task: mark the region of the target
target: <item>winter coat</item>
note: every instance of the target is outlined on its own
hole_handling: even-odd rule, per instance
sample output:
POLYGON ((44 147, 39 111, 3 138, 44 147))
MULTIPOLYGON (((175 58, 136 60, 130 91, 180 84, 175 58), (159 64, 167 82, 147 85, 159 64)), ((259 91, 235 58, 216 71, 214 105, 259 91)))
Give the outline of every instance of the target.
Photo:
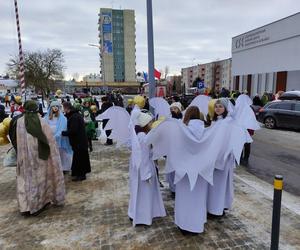
POLYGON ((70 144, 74 152, 77 151, 84 150, 88 150, 88 144, 84 121, 82 116, 81 116, 77 110, 73 110, 68 114, 66 115, 68 120, 67 125, 67 131, 63 131, 62 134, 64 136, 68 136, 69 138, 70 144))
MULTIPOLYGON (((103 102, 101 106, 101 109, 97 112, 100 114, 101 114, 107 110, 109 108, 113 106, 113 103, 111 102, 103 102)), ((102 122, 102 125, 103 129, 104 129, 108 121, 108 119, 104 119, 102 122)))

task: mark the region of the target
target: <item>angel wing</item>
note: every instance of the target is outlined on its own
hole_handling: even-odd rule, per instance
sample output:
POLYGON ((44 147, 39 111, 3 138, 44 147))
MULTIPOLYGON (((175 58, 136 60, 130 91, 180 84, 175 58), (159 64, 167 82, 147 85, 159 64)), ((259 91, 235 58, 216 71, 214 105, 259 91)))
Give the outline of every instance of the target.
POLYGON ((109 120, 105 128, 107 130, 112 130, 112 132, 109 137, 109 138, 114 140, 117 142, 117 146, 122 146, 120 145, 128 144, 131 135, 129 127, 130 120, 130 116, 127 111, 123 108, 118 106, 113 106, 109 108, 104 112, 96 117, 97 120, 109 119, 109 120))
POLYGON ((197 140, 182 123, 182 122, 170 119, 163 122, 154 129, 150 131, 147 137, 147 143, 153 145, 153 158, 156 159, 163 156, 167 156, 166 172, 171 172, 175 171, 175 184, 179 181, 187 174, 190 184, 191 191, 193 189, 199 174, 207 181, 213 185, 213 172, 218 162, 223 161, 232 153, 238 162, 245 142, 251 142, 247 130, 235 125, 232 119, 228 119, 224 124, 205 129, 203 136, 201 140, 197 140))
POLYGON ((121 107, 115 106, 111 106, 113 107, 108 108, 105 112, 96 117, 96 119, 109 119, 109 120, 105 128, 113 130, 109 138, 114 139, 117 143, 117 147, 124 145, 128 146, 132 152, 132 159, 134 166, 139 167, 142 161, 141 154, 141 147, 134 128, 135 126, 135 120, 138 115, 138 111, 136 108, 133 116, 131 117, 125 109, 121 107))
POLYGON ((199 95, 193 99, 189 106, 197 106, 199 109, 204 115, 206 117, 208 113, 208 104, 211 99, 211 97, 204 95, 199 95))
POLYGON ((154 108, 155 116, 156 118, 160 117, 164 116, 163 117, 167 118, 171 117, 170 106, 167 101, 163 98, 159 97, 154 97, 149 100, 149 104, 154 108))
POLYGON ((260 129, 260 127, 256 119, 255 114, 250 105, 252 105, 252 101, 248 95, 242 94, 237 98, 235 107, 234 108, 233 117, 236 121, 236 122, 242 126, 247 129, 256 130, 260 129))

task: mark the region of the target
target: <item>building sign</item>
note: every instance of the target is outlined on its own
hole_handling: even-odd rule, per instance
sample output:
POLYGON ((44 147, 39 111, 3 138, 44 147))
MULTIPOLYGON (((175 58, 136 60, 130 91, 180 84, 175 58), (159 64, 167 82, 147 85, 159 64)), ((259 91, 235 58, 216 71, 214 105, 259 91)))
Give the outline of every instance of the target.
POLYGON ((254 47, 265 44, 266 43, 270 40, 270 36, 267 33, 265 28, 261 29, 253 32, 251 32, 239 37, 236 39, 235 40, 233 44, 233 50, 234 52, 245 49, 254 47))
POLYGON ((205 85, 204 81, 199 81, 197 84, 198 89, 201 89, 205 88, 205 85))
POLYGON ((103 53, 110 54, 113 52, 112 39, 112 14, 109 12, 104 13, 103 11, 102 16, 102 27, 103 45, 103 53))
POLYGON ((282 19, 232 38, 232 76, 241 76, 251 74, 259 74, 284 71, 295 71, 300 70, 300 12, 293 15, 282 19))
POLYGON ((234 53, 249 49, 256 47, 265 45, 285 40, 292 38, 296 36, 300 36, 300 15, 296 13, 296 15, 286 18, 270 24, 243 34, 232 38, 232 53, 234 53))

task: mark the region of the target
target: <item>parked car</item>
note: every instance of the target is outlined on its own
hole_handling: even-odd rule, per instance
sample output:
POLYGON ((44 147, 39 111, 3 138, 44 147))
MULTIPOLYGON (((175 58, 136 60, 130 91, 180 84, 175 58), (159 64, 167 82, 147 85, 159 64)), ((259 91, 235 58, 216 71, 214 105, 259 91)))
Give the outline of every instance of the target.
POLYGON ((300 101, 292 100, 277 100, 279 101, 275 101, 267 103, 264 107, 259 110, 258 119, 258 121, 265 124, 266 128, 272 129, 277 127, 297 129, 300 129, 300 101))
POLYGON ((75 94, 77 99, 78 98, 84 98, 88 96, 88 94, 81 92, 77 92, 75 94))
POLYGON ((250 106, 254 112, 256 116, 256 119, 258 117, 259 113, 259 111, 262 107, 258 105, 250 105, 250 106))
POLYGON ((300 100, 300 91, 288 91, 286 92, 285 92, 281 95, 279 99, 282 100, 300 100))

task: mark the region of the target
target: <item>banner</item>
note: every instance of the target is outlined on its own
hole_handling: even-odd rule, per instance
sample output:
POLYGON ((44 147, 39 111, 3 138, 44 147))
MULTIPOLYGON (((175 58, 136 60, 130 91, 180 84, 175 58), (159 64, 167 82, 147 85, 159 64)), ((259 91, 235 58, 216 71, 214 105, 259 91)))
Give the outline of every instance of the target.
POLYGON ((102 28, 103 46, 103 53, 109 54, 113 53, 112 36, 112 21, 111 23, 112 18, 112 14, 109 12, 105 13, 102 13, 102 28))

